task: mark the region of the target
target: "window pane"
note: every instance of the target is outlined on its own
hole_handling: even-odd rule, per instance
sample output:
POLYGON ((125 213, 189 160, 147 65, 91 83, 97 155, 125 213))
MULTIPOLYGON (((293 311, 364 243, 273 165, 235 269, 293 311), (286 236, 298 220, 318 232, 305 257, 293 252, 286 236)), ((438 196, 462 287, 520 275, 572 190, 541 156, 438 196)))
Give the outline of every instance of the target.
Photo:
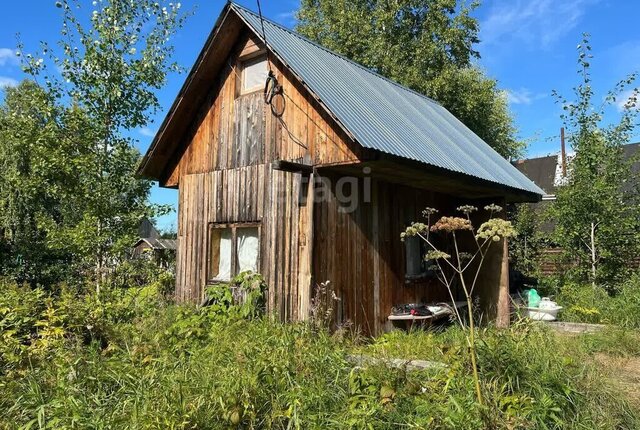
POLYGON ((231 229, 214 228, 211 233, 210 268, 210 278, 217 280, 229 280, 231 276, 232 236, 231 229))
POLYGON ((243 63, 243 82, 242 86, 243 92, 263 88, 268 74, 266 58, 264 57, 259 57, 259 58, 252 60, 243 63))
POLYGON ((248 227, 246 228, 238 228, 236 232, 237 236, 238 264, 238 272, 249 271, 258 272, 259 240, 258 227, 248 227))
POLYGON ((405 237, 406 263, 406 275, 411 276, 416 276, 422 274, 422 264, 421 247, 420 238, 416 236, 405 237))

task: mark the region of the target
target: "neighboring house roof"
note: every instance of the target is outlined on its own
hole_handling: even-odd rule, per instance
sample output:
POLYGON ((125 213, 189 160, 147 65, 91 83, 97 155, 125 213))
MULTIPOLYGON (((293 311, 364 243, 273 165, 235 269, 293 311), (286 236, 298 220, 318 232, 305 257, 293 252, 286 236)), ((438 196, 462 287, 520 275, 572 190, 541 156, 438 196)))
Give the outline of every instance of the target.
MULTIPOLYGON (((264 20, 264 28, 268 47, 281 62, 285 64, 334 117, 340 126, 361 146, 378 151, 484 180, 536 195, 545 193, 516 169, 446 109, 431 99, 387 79, 358 64, 331 51, 272 21, 264 20)), ((262 31, 259 15, 234 3, 229 3, 221 16, 225 18, 230 11, 235 12, 240 18, 262 40, 262 31)), ((158 140, 169 122, 174 109, 180 109, 179 96, 143 161, 140 173, 145 174, 146 159, 153 153, 158 140)), ((201 63, 205 62, 209 43, 215 38, 216 30, 221 24, 219 20, 202 54, 192 70, 192 74, 197 72, 201 63)), ((188 90, 189 78, 182 91, 188 90)))
MULTIPOLYGON (((547 156, 519 160, 514 163, 516 168, 543 189, 547 195, 555 195, 558 187, 562 183, 561 172, 561 155, 549 155, 547 156)), ((628 159, 637 154, 640 149, 640 143, 622 145, 624 159, 628 159)), ((631 167, 632 177, 637 178, 640 173, 640 162, 634 162, 631 167)), ((570 168, 572 156, 568 156, 567 159, 568 168, 570 168)))
POLYGON ((518 160, 515 164, 516 168, 525 175, 537 185, 544 190, 546 194, 555 194, 555 175, 557 167, 560 163, 558 155, 550 155, 548 156, 522 160, 518 160))
POLYGON ((148 218, 144 217, 141 221, 138 230, 138 236, 145 238, 160 238, 161 236, 153 224, 148 218))
POLYGON ((157 250, 162 250, 166 249, 171 250, 177 250, 177 240, 173 239, 151 238, 141 238, 135 243, 134 248, 138 246, 142 243, 146 243, 151 248, 157 250))

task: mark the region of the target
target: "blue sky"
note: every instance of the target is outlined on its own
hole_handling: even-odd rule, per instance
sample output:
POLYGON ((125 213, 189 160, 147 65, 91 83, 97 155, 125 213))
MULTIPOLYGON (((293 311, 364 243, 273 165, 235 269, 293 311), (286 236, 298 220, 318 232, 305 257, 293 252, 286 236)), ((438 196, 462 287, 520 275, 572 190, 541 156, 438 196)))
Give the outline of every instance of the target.
MULTIPOLYGON (((570 97, 572 87, 578 83, 576 71, 576 45, 580 42, 583 31, 591 33, 594 56, 593 69, 594 86, 599 97, 604 95, 620 78, 640 68, 640 35, 637 31, 637 18, 640 14, 640 2, 635 0, 484 0, 474 14, 480 21, 480 65, 489 75, 498 80, 499 87, 507 92, 511 110, 514 114, 519 136, 528 142, 528 154, 532 157, 556 152, 559 146, 560 110, 550 95, 553 88, 570 97)), ((27 51, 36 51, 39 40, 54 41, 58 39, 60 24, 59 10, 55 6, 55 0, 24 0, 5 2, 0 20, 0 86, 16 84, 23 77, 14 54, 16 43, 16 33, 20 33, 27 51)), ((187 24, 174 39, 177 61, 188 69, 192 64, 226 1, 220 0, 182 0, 183 9, 194 11, 187 24)), ((156 115, 155 123, 144 129, 132 131, 141 151, 145 151, 150 143, 157 126, 170 106, 184 79, 184 75, 170 76, 167 86, 159 94, 162 110, 156 115)), ((298 6, 298 0, 262 0, 263 14, 289 27, 295 26, 294 12, 298 6)), ((176 206, 178 191, 161 189, 154 186, 151 200, 176 206)), ((161 229, 175 228, 175 213, 157 220, 161 229)), ((241 4, 256 10, 255 0, 239 0, 241 4)), ((90 7, 89 0, 82 0, 90 7)))

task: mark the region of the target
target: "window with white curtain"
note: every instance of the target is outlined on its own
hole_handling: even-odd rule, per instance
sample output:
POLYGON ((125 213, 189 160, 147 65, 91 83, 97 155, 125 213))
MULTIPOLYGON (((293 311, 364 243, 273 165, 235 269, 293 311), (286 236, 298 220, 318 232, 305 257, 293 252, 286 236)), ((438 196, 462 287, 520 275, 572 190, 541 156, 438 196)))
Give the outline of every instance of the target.
POLYGON ((239 227, 236 231, 237 239, 237 261, 238 273, 249 271, 257 272, 258 268, 259 240, 259 232, 257 227, 249 227, 243 228, 239 227))
POLYGON ((258 224, 212 224, 210 230, 209 261, 209 281, 228 281, 237 274, 246 271, 259 272, 259 253, 260 243, 259 236, 260 230, 258 224))

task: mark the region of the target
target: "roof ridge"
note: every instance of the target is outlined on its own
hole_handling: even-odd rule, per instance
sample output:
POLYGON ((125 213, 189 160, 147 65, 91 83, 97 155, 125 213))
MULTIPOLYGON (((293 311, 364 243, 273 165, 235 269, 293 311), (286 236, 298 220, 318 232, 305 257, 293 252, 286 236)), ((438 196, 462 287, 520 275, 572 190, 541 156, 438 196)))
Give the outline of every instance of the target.
MULTIPOLYGON (((262 19, 267 22, 327 52, 385 81, 403 90, 408 91, 416 95, 440 106, 443 106, 441 104, 432 98, 415 90, 401 84, 374 71, 357 62, 322 45, 281 24, 263 16, 262 19)), ((229 6, 238 8, 253 15, 258 18, 260 18, 259 14, 250 9, 231 0, 227 2, 231 5, 229 6)), ((259 37, 262 38, 262 35, 258 29, 254 29, 259 37)))
POLYGON ((540 159, 544 158, 548 158, 557 157, 560 155, 560 151, 555 152, 547 154, 548 155, 541 155, 532 157, 520 158, 512 161, 515 163, 521 163, 527 161, 540 159))
POLYGON ((262 35, 259 14, 233 1, 227 1, 226 10, 231 10, 268 48, 301 82, 323 106, 347 135, 363 147, 409 160, 413 160, 451 172, 461 174, 528 193, 541 195, 545 193, 439 103, 323 46, 276 22, 263 18, 268 31, 266 35, 262 35), (375 102, 372 107, 366 100, 375 102))

